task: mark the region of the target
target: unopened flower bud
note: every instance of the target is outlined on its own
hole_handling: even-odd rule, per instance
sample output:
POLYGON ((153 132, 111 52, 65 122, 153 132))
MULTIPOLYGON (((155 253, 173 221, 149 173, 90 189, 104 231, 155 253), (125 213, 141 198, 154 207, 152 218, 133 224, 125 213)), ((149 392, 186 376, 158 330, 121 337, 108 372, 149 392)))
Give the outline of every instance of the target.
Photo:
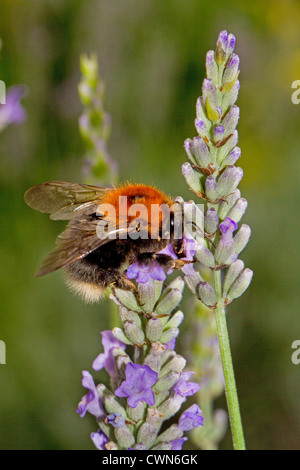
POLYGON ((171 328, 163 332, 160 338, 160 342, 163 344, 165 344, 174 339, 177 338, 177 337, 179 333, 179 329, 177 328, 171 328))
POLYGON ((226 137, 232 134, 236 127, 239 119, 239 108, 235 105, 233 105, 222 121, 222 125, 224 126, 225 132, 225 137, 226 137))
POLYGON ((184 147, 191 161, 195 164, 201 167, 206 168, 211 160, 209 149, 207 145, 201 137, 196 137, 192 139, 186 139, 185 144, 184 142, 184 147))
POLYGON ((218 144, 218 142, 222 141, 224 137, 225 130, 223 125, 217 125, 214 129, 214 143, 217 144, 218 144))
POLYGON ((219 224, 219 220, 217 212, 215 209, 208 209, 205 215, 205 230, 208 234, 212 235, 213 234, 217 231, 219 224))
POLYGON ((168 361, 163 367, 160 372, 159 375, 160 378, 166 375, 171 371, 180 372, 183 370, 186 365, 186 360, 180 355, 175 354, 175 356, 168 361))
POLYGON ((237 298, 243 294, 246 290, 250 284, 252 279, 253 273, 253 271, 247 268, 246 268, 233 284, 230 289, 227 298, 230 300, 237 298))
POLYGON ((146 357, 144 361, 144 365, 148 365, 152 370, 158 373, 161 367, 161 357, 153 354, 149 353, 146 357))
POLYGON ((232 285, 236 280, 242 272, 244 268, 244 264, 242 260, 237 260, 229 266, 229 267, 226 274, 223 287, 223 293, 226 295, 232 285))
POLYGON ((141 326, 141 321, 140 317, 137 313, 132 310, 130 310, 126 307, 124 307, 121 303, 119 307, 120 316, 122 323, 125 323, 127 321, 135 322, 138 326, 141 326))
POLYGON ((127 449, 132 446, 135 442, 134 436, 126 425, 123 425, 125 426, 115 428, 114 431, 116 439, 120 447, 127 449))
POLYGON ((233 192, 237 187, 243 176, 243 171, 241 168, 232 166, 228 166, 221 175, 218 180, 217 187, 220 196, 226 196, 233 192))
POLYGON ((196 251, 196 257, 203 265, 207 267, 212 268, 216 265, 214 256, 208 248, 203 244, 198 243, 198 248, 196 251))
POLYGON ((230 211, 228 215, 228 217, 229 217, 236 222, 239 222, 246 210, 248 204, 246 199, 244 198, 240 198, 236 203, 235 205, 230 211))
POLYGON ((132 292, 128 290, 124 290, 117 288, 115 288, 114 292, 115 296, 120 303, 120 304, 133 311, 140 312, 142 311, 140 306, 139 305, 136 297, 133 292, 132 292))
POLYGON ((163 417, 164 421, 168 419, 174 415, 180 408, 182 404, 186 399, 186 398, 179 395, 180 394, 175 394, 175 395, 171 397, 165 401, 158 407, 158 411, 160 412, 163 417))
POLYGON ((117 327, 113 329, 112 332, 115 338, 127 345, 131 344, 131 342, 126 336, 124 332, 121 328, 117 328, 117 327))
POLYGON ((192 274, 186 275, 184 278, 185 282, 190 290, 196 295, 196 291, 198 287, 199 283, 203 281, 203 279, 198 272, 194 270, 192 274))
POLYGON ((184 315, 182 311, 178 311, 171 317, 170 318, 167 323, 167 327, 170 328, 172 327, 177 328, 182 322, 184 318, 184 315))
MULTIPOLYGON (((207 118, 206 111, 205 103, 202 97, 200 97, 197 99, 196 108, 196 118, 203 122, 205 126, 206 131, 209 132, 212 124, 210 120, 207 118)), ((204 135, 207 136, 207 134, 204 135)))
POLYGON ((222 168, 223 167, 231 165, 234 165, 241 155, 241 150, 239 147, 235 147, 231 152, 224 160, 222 164, 222 168))
POLYGON ((207 78, 212 80, 212 82, 216 85, 218 85, 218 77, 219 73, 218 66, 215 60, 215 54, 213 50, 207 52, 206 59, 206 70, 207 78))
MULTIPOLYGON (((223 83, 224 85, 233 83, 231 84, 233 85, 237 77, 237 76, 239 69, 239 65, 240 61, 238 55, 233 53, 229 59, 226 65, 223 76, 223 83)), ((226 89, 226 86, 224 91, 229 91, 229 89, 226 89)))
POLYGON ((215 58, 218 65, 223 65, 226 61, 227 54, 228 38, 228 34, 225 30, 220 33, 218 37, 216 50, 215 53, 215 58))
POLYGON ((220 109, 218 105, 218 101, 216 89, 211 79, 204 79, 202 88, 203 96, 203 101, 205 104, 207 115, 210 121, 216 122, 217 121, 221 118, 222 114, 222 110, 220 109))
POLYGON ((232 54, 235 48, 236 40, 235 36, 231 33, 228 35, 227 42, 227 53, 228 55, 232 54))
MULTIPOLYGON (((208 99, 210 102, 212 107, 216 108, 218 105, 218 101, 216 89, 211 79, 204 79, 202 87, 203 101, 206 105, 208 99)), ((211 118, 208 115, 209 119, 211 118)))
POLYGON ((156 392, 160 393, 171 389, 178 381, 180 377, 180 373, 179 372, 171 371, 170 373, 159 379, 157 383, 155 384, 153 388, 156 392))
POLYGON ((139 429, 137 436, 137 442, 141 443, 145 445, 147 449, 150 449, 153 445, 156 439, 158 430, 157 426, 154 425, 147 422, 146 422, 142 424, 142 425, 139 429))
POLYGON ((121 406, 119 402, 115 397, 111 395, 112 396, 107 396, 103 399, 105 411, 109 414, 116 413, 120 414, 125 420, 127 417, 126 410, 121 406))
POLYGON ((187 162, 182 165, 182 173, 189 187, 196 193, 201 193, 203 190, 200 180, 200 178, 199 173, 193 170, 192 166, 187 162))
POLYGON ((226 202, 225 200, 220 202, 219 210, 218 213, 220 220, 224 220, 227 216, 230 211, 234 206, 238 200, 241 196, 240 190, 236 188, 236 190, 226 197, 226 202))
POLYGON ((240 252, 244 249, 248 242, 251 234, 251 230, 249 226, 245 224, 243 224, 237 233, 234 238, 233 252, 237 254, 242 253, 240 252))
POLYGON ((221 265, 226 264, 227 261, 233 252, 233 240, 229 243, 224 243, 221 238, 218 244, 216 249, 215 256, 218 265, 221 265))
POLYGON ((176 425, 175 424, 171 426, 165 431, 159 435, 156 442, 158 443, 163 442, 169 442, 182 437, 183 433, 180 428, 176 425))
POLYGON ((228 91, 223 95, 222 104, 224 115, 228 111, 231 106, 233 106, 236 101, 238 97, 240 87, 240 83, 238 79, 236 79, 234 83, 228 84, 227 84, 225 88, 227 88, 231 86, 230 90, 228 91))
POLYGON ((234 148, 237 144, 238 140, 238 133, 236 129, 229 138, 224 145, 222 145, 218 150, 217 161, 220 165, 224 160, 234 148))
POLYGON ((127 338, 131 340, 132 344, 137 345, 141 345, 143 344, 145 340, 145 336, 143 331, 136 323, 128 321, 124 323, 124 330, 126 334, 127 338))
POLYGON ((146 326, 146 335, 149 341, 151 342, 155 342, 159 340, 163 330, 163 326, 161 320, 158 318, 151 318, 148 322, 146 326))
POLYGON ((206 179, 205 184, 205 193, 208 199, 213 202, 214 201, 216 201, 219 195, 218 189, 217 188, 217 184, 215 178, 212 176, 210 176, 206 179))
POLYGON ((137 422, 144 418, 145 411, 146 407, 146 403, 141 401, 140 400, 135 408, 131 408, 128 404, 126 409, 129 420, 130 419, 137 422))
POLYGON ((165 291, 158 303, 155 309, 155 315, 163 315, 171 313, 177 306, 180 302, 182 297, 182 293, 184 288, 184 282, 182 278, 178 277, 171 283, 165 291))
POLYGON ((157 425, 160 424, 162 416, 161 415, 155 406, 147 409, 147 414, 146 421, 151 424, 153 425, 157 425))
POLYGON ((143 311, 146 313, 151 313, 153 310, 156 303, 160 296, 162 290, 163 282, 154 279, 149 281, 146 283, 138 283, 139 297, 140 303, 143 307, 143 311))
POLYGON ((199 136, 203 138, 207 138, 208 136, 208 130, 206 126, 204 121, 200 119, 196 118, 195 121, 195 125, 197 132, 199 135, 199 136))
POLYGON ((199 297, 200 299, 206 306, 211 307, 215 305, 217 301, 217 298, 214 289, 206 282, 202 283, 200 283, 198 290, 199 297))

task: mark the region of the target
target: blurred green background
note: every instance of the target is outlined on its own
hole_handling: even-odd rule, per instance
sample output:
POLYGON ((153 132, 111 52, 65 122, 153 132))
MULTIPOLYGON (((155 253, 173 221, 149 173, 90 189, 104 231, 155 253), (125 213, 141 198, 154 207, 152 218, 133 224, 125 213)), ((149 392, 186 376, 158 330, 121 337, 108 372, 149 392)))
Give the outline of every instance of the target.
MULTIPOLYGON (((25 83, 29 90, 24 102, 28 113, 28 120, 20 127, 10 127, 0 135, 0 190, 1 212, 0 281, 1 290, 0 317, 0 339, 6 342, 8 364, 0 366, 0 449, 94 449, 89 436, 96 428, 92 417, 80 418, 76 412, 77 403, 85 392, 81 385, 81 370, 91 370, 91 362, 101 350, 99 331, 109 328, 109 305, 105 302, 97 306, 86 306, 68 292, 59 272, 40 279, 34 278, 34 273, 64 224, 51 222, 46 215, 32 211, 23 203, 23 194, 28 187, 47 180, 84 181, 81 170, 84 150, 78 131, 78 117, 82 111, 77 94, 80 54, 93 51, 98 54, 101 74, 106 83, 105 106, 114 119, 109 151, 119 164, 121 178, 155 184, 171 194, 192 198, 181 175, 181 165, 186 158, 183 148, 184 139, 196 135, 193 124, 196 98, 201 94, 206 50, 214 49, 218 33, 224 28, 237 36, 237 51, 241 60, 241 89, 238 101, 242 115, 238 126, 244 174, 240 189, 250 204, 243 221, 252 227, 252 238, 241 258, 255 273, 251 288, 230 307, 228 317, 234 363, 248 449, 300 449, 300 367, 291 363, 291 343, 300 336, 299 287, 300 283, 299 212, 300 188, 300 107, 291 103, 291 82, 300 79, 300 1, 273 1, 141 0, 0 0, 0 34, 3 44, 0 63, 0 77, 6 84, 25 83)), ((220 448, 231 449, 231 439, 228 432, 220 448)), ((225 406, 224 398, 220 398, 217 406, 225 406)))

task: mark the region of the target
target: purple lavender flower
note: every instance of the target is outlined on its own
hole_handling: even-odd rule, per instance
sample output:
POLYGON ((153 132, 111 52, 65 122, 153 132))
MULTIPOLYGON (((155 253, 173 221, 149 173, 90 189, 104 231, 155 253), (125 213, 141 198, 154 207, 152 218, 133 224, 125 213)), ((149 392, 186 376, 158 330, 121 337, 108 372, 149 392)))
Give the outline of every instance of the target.
POLYGON ((97 371, 101 370, 104 367, 111 377, 115 377, 119 375, 116 369, 114 356, 113 355, 113 348, 121 348, 125 351, 125 344, 118 340, 114 336, 110 330, 106 330, 101 332, 102 338, 102 344, 104 348, 104 353, 101 353, 95 360, 93 364, 93 369, 97 371))
POLYGON ((183 251, 185 255, 185 257, 181 259, 188 261, 192 261, 195 255, 196 251, 196 242, 192 236, 188 233, 186 233, 183 238, 183 251))
POLYGON ((155 259, 150 264, 146 265, 141 264, 136 262, 130 265, 127 271, 127 276, 130 280, 135 278, 138 283, 144 284, 151 280, 155 279, 159 281, 163 281, 167 278, 164 270, 155 259))
POLYGON ((108 415, 105 420, 107 424, 111 424, 113 427, 117 428, 122 427, 125 425, 125 421, 121 414, 119 413, 115 413, 108 415))
POLYGON ((105 434, 99 429, 97 432, 91 434, 91 438, 93 441, 95 445, 98 450, 106 450, 105 445, 109 440, 105 434))
POLYGON ((219 225, 219 228, 221 232, 222 242, 226 244, 228 244, 232 242, 233 238, 233 233, 238 227, 237 223, 229 217, 225 217, 227 218, 219 225))
POLYGON ((202 415, 202 411, 201 410, 197 404, 194 404, 183 413, 180 418, 178 426, 183 432, 185 431, 189 431, 202 425, 204 420, 202 415))
POLYGON ((177 259, 178 258, 174 251, 174 250, 171 244, 169 243, 164 249, 158 252, 158 254, 163 254, 169 256, 173 259, 177 259))
POLYGON ((128 397, 128 404, 131 408, 135 408, 141 400, 146 403, 150 406, 153 406, 155 403, 155 399, 154 394, 151 388, 158 380, 158 374, 149 367, 150 366, 130 363, 126 367, 125 376, 126 374, 126 379, 121 385, 115 392, 115 395, 119 397, 128 397))
POLYGON ((186 437, 182 437, 184 438, 175 439, 177 440, 172 441, 172 445, 171 450, 180 450, 182 449, 182 445, 185 444, 183 443, 189 439, 186 437))
POLYGON ((79 413, 81 417, 85 417, 86 411, 95 416, 98 420, 104 418, 105 414, 102 405, 102 403, 93 379, 91 375, 88 371, 83 371, 83 376, 82 385, 89 390, 89 393, 83 397, 78 406, 77 412, 79 413))
POLYGON ((21 86, 17 86, 11 87, 8 91, 6 98, 6 104, 0 105, 0 129, 4 128, 11 124, 18 124, 23 122, 26 118, 26 113, 23 107, 20 102, 24 96, 26 91, 25 87, 20 85, 21 86))
POLYGON ((192 382, 188 382, 191 376, 194 372, 183 372, 180 377, 179 381, 176 384, 173 389, 176 393, 183 397, 192 396, 192 395, 200 390, 200 385, 196 383, 192 382))

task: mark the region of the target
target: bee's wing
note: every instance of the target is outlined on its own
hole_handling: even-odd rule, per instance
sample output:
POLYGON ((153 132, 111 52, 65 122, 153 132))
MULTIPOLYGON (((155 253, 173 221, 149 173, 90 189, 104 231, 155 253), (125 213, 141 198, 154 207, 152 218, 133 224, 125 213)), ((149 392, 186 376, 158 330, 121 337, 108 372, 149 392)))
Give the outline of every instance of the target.
MULTIPOLYGON (((52 272, 62 267, 70 264, 86 256, 101 246, 111 242, 113 238, 118 238, 121 233, 129 233, 128 228, 115 226, 115 222, 108 219, 101 219, 108 221, 105 230, 103 225, 99 226, 99 220, 91 220, 90 215, 85 213, 70 222, 65 231, 57 237, 56 243, 56 247, 51 253, 47 255, 36 275, 38 277, 52 272)), ((98 206, 94 205, 94 210, 98 206)))
POLYGON ((82 184, 58 181, 53 181, 37 185, 27 190, 24 196, 25 202, 32 208, 38 211, 51 214, 50 218, 54 220, 68 220, 74 217, 79 210, 83 209, 87 209, 94 204, 94 201, 102 197, 109 189, 82 184))

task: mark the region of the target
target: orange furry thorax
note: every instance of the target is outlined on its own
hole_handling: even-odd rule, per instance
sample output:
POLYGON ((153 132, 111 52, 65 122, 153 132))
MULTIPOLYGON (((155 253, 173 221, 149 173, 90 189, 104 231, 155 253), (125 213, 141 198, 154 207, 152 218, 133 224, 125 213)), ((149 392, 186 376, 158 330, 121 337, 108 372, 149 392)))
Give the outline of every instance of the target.
MULTIPOLYGON (((154 207, 166 205, 170 207, 175 203, 171 198, 161 191, 152 186, 148 186, 143 184, 132 184, 128 183, 128 184, 112 189, 106 193, 102 200, 102 204, 109 204, 115 207, 117 224, 124 222, 124 218, 123 214, 124 208, 120 210, 120 197, 127 197, 127 208, 126 212, 127 222, 129 223, 136 218, 138 214, 132 215, 127 215, 132 205, 140 205, 146 208, 148 214, 149 226, 149 230, 151 227, 150 220, 153 213, 154 207)), ((162 218, 162 214, 160 211, 159 216, 159 222, 161 225, 162 218)), ((152 224, 152 230, 155 229, 152 224)))

